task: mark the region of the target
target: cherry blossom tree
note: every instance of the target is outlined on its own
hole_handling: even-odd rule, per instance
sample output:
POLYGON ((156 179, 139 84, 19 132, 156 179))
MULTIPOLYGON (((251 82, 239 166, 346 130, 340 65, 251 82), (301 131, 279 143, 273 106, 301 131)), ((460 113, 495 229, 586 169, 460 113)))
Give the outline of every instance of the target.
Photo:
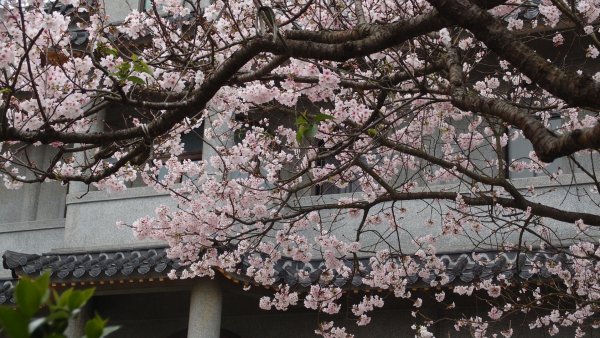
MULTIPOLYGON (((327 270, 320 283, 302 291, 276 284, 277 293, 260 301, 260 308, 283 310, 296 305, 331 315, 340 311, 343 290, 332 283, 333 276, 360 276, 366 285, 409 300, 415 314, 415 335, 431 338, 429 327, 435 321, 418 312, 423 300, 406 288, 409 276, 429 277, 431 286, 441 287, 434 300, 446 304, 446 295, 482 298, 491 308, 486 316, 457 316, 455 327, 483 337, 490 325, 516 313, 539 309, 529 326, 556 333, 564 327, 574 327, 579 337, 586 326, 595 326, 600 296, 597 231, 600 221, 596 161, 600 138, 600 76, 598 64, 600 2, 596 0, 489 1, 469 0, 309 0, 199 1, 153 0, 145 13, 134 10, 118 24, 104 14, 102 1, 40 1, 5 0, 1 3, 0 48, 0 174, 7 189, 17 189, 24 184, 49 181, 82 182, 94 188, 120 192, 134 181, 171 194, 175 206, 163 206, 131 225, 139 237, 163 240, 170 246, 170 255, 188 266, 178 277, 213 276, 216 269, 240 276, 257 285, 272 286, 275 264, 282 259, 304 262, 322 258, 327 270), (437 253, 454 250, 451 243, 460 239, 477 262, 481 250, 524 253, 540 251, 556 253, 565 260, 536 263, 531 273, 544 269, 550 275, 542 289, 530 287, 501 271, 487 279, 450 287, 446 266, 437 253), (184 160, 185 138, 191 135, 202 141, 205 150, 201 161, 184 160), (50 165, 35 163, 28 154, 40 147, 50 147, 53 155, 50 165), (552 190, 525 183, 516 176, 539 176, 552 184, 552 190), (510 157, 517 141, 531 150, 526 156, 510 157), (586 206, 579 209, 560 205, 568 199, 586 206), (86 38, 82 44, 73 40, 80 34, 86 38), (250 266, 240 270, 242 260, 250 266)), ((369 312, 384 305, 384 299, 370 294, 350 308, 359 325, 369 324, 369 312)), ((326 337, 345 337, 350 334, 332 322, 323 322, 316 331, 326 337)), ((507 325, 496 332, 506 338, 513 334, 507 325)))

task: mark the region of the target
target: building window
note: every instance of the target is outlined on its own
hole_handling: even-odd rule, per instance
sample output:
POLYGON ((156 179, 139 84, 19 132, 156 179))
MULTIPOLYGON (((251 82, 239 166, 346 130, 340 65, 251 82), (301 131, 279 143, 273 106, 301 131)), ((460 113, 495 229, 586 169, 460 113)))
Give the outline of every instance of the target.
POLYGON ((203 130, 204 128, 202 124, 201 126, 193 129, 189 132, 181 136, 181 140, 184 145, 183 153, 179 156, 179 160, 184 160, 188 159, 194 161, 198 161, 202 159, 203 139, 203 130))

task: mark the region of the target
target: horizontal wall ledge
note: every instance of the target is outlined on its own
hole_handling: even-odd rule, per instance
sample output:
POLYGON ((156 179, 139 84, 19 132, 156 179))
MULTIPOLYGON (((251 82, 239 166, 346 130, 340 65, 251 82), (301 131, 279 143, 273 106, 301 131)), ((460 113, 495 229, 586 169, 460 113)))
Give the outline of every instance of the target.
POLYGON ((153 197, 164 196, 168 196, 169 192, 160 193, 150 187, 138 187, 134 188, 129 188, 123 191, 111 193, 104 191, 90 191, 86 193, 78 192, 68 194, 66 200, 66 205, 98 202, 114 200, 133 199, 153 197))
POLYGON ((20 222, 10 223, 0 223, 0 233, 8 233, 15 232, 32 231, 50 229, 60 229, 65 228, 65 218, 60 219, 40 220, 20 222))

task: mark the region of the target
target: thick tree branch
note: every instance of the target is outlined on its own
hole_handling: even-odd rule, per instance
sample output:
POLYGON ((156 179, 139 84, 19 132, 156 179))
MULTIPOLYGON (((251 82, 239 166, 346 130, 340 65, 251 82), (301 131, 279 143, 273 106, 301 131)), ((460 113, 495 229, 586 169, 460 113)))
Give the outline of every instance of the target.
POLYGON ((575 130, 559 136, 547 129, 541 121, 534 115, 530 114, 527 110, 519 108, 507 102, 497 99, 485 97, 468 91, 464 84, 461 65, 456 51, 452 49, 447 52, 446 60, 452 92, 452 101, 455 106, 466 111, 472 111, 487 115, 496 117, 522 130, 524 135, 531 143, 538 157, 541 161, 549 163, 558 158, 570 155, 580 150, 600 148, 600 123, 593 127, 575 130))
POLYGON ((454 95, 452 99, 453 104, 461 109, 479 112, 483 114, 497 117, 521 130, 527 139, 531 142, 536 153, 539 159, 544 162, 549 163, 556 159, 570 155, 578 151, 588 149, 592 150, 600 147, 600 124, 597 124, 593 127, 574 130, 561 135, 558 135, 547 129, 539 119, 525 111, 513 106, 506 102, 496 99, 482 97, 475 94, 462 93, 464 94, 454 95))
MULTIPOLYGON (((340 87, 349 88, 360 90, 375 90, 380 89, 389 90, 399 83, 405 81, 432 74, 444 68, 443 62, 437 59, 436 61, 421 68, 408 72, 403 70, 384 77, 378 80, 360 80, 340 79, 340 87)), ((267 74, 260 80, 277 80, 282 81, 288 79, 298 83, 317 84, 319 83, 319 78, 314 76, 296 76, 292 75, 267 74)), ((241 81, 242 77, 241 75, 237 81, 241 81)))
POLYGON ((339 204, 316 204, 304 207, 287 205, 298 213, 287 214, 286 217, 296 217, 301 214, 316 210, 345 209, 357 208, 358 209, 371 208, 378 204, 396 201, 423 200, 450 200, 454 201, 460 195, 466 204, 472 206, 493 206, 497 204, 505 208, 512 208, 525 211, 529 208, 532 215, 543 217, 547 217, 559 221, 572 224, 581 219, 586 225, 595 226, 600 226, 600 216, 595 214, 569 211, 548 206, 540 203, 528 201, 522 206, 513 199, 509 198, 484 195, 478 196, 466 193, 462 194, 458 192, 436 191, 425 191, 421 192, 397 192, 385 194, 378 198, 372 201, 364 201, 339 204))
POLYGON ((468 0, 428 0, 431 4, 437 8, 441 15, 450 21, 470 31, 489 48, 502 58, 508 61, 541 87, 570 104, 574 106, 591 107, 600 110, 600 85, 590 77, 559 69, 523 43, 518 37, 507 30, 503 23, 480 7, 468 0))
POLYGON ((342 62, 354 58, 368 55, 400 44, 412 38, 443 28, 447 22, 435 14, 425 14, 392 24, 363 26, 353 30, 338 32, 308 32, 288 31, 284 32, 285 44, 281 42, 268 46, 265 51, 280 55, 287 55, 291 57, 336 61, 342 62))
POLYGON ((271 72, 273 70, 278 67, 284 63, 290 58, 284 55, 282 56, 278 56, 274 58, 264 66, 256 70, 249 73, 240 75, 232 78, 231 82, 238 82, 242 83, 244 82, 248 82, 260 79, 271 72))

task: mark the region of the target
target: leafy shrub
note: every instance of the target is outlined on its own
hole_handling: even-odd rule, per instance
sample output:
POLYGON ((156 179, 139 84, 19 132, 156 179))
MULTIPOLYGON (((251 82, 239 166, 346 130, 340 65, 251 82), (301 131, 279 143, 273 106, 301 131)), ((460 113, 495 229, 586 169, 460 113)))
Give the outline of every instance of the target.
MULTIPOLYGON (((14 288, 14 296, 16 303, 16 307, 0 306, 0 328, 4 334, 11 338, 66 338, 64 333, 68 326, 69 319, 76 317, 95 292, 94 288, 82 290, 68 289, 60 294, 50 288, 50 276, 48 272, 35 279, 22 277, 14 288)), ((107 320, 97 314, 85 323, 85 338, 98 338, 103 337, 116 330, 116 326, 106 327, 107 320)))

